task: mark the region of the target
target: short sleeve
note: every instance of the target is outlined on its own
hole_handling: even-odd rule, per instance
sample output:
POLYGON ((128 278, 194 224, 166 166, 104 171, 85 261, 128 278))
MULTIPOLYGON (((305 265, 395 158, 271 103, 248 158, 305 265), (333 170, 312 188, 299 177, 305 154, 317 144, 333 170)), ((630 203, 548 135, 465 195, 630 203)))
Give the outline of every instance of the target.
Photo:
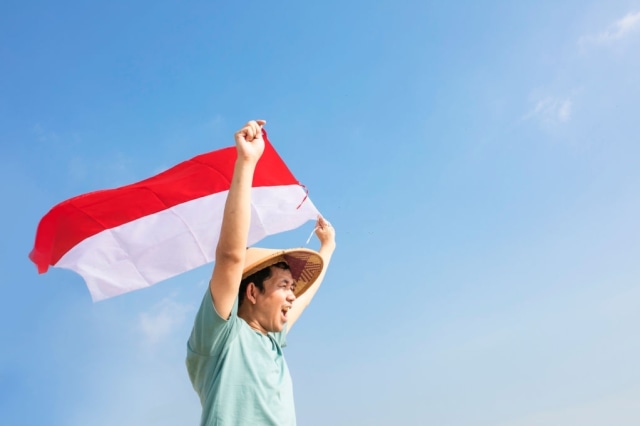
POLYGON ((209 287, 207 288, 194 321, 194 325, 189 340, 189 347, 192 351, 201 355, 210 355, 217 343, 223 338, 227 336, 237 314, 237 307, 238 303, 237 298, 234 304, 229 319, 223 319, 215 309, 209 287))

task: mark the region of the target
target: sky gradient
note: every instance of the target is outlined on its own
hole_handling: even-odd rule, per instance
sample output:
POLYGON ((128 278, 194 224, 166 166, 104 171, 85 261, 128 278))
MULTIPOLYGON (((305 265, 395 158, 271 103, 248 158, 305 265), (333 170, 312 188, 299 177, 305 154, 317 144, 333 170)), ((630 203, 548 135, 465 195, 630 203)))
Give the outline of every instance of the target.
MULTIPOLYGON (((337 250, 321 290, 289 336, 286 354, 292 375, 299 425, 436 425, 459 426, 640 425, 640 220, 640 1, 443 2, 435 1, 322 2, 114 1, 104 4, 64 0, 56 2, 8 0, 0 9, 0 190, 3 195, 0 320, 0 424, 15 426, 164 426, 198 424, 201 409, 185 369, 186 342, 212 267, 208 265, 148 288, 94 304, 80 276, 55 268, 40 276, 28 259, 39 219, 56 203, 82 193, 136 182, 201 153, 232 145, 234 132, 249 119, 265 118, 271 142, 337 232, 337 250)), ((262 240, 261 247, 302 247, 314 225, 262 240)))

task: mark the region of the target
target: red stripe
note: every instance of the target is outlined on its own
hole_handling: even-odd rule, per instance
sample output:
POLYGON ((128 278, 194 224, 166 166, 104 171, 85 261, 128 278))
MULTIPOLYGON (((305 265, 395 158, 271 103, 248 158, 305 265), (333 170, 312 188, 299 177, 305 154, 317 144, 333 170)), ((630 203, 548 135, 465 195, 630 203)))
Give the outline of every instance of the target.
MULTIPOLYGON (((229 189, 237 153, 235 146, 196 156, 148 179, 126 186, 84 194, 62 202, 54 207, 41 219, 37 231, 34 247, 29 256, 32 261, 37 265, 39 273, 45 273, 50 265, 55 265, 64 254, 81 241, 100 232, 167 209, 182 203, 229 189)), ((265 150, 257 165, 253 181, 253 187, 299 184, 267 139, 266 131, 262 130, 265 141, 265 150)))

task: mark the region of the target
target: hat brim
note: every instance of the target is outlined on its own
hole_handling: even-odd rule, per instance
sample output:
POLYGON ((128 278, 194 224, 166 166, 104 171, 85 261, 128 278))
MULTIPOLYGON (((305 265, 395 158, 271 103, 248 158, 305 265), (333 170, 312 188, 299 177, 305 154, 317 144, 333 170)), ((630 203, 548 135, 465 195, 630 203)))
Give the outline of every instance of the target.
POLYGON ((284 250, 278 249, 271 249, 251 247, 247 249, 245 263, 242 278, 243 279, 263 269, 280 262, 284 262, 288 264, 293 278, 296 282, 296 287, 294 293, 297 298, 301 295, 317 280, 325 265, 322 258, 319 253, 313 250, 304 248, 288 249, 284 250))

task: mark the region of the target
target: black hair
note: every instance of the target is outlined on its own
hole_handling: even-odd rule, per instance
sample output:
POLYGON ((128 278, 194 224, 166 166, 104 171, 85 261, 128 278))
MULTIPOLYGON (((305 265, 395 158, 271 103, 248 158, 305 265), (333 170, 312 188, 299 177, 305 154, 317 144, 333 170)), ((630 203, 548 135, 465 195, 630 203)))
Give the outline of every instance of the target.
POLYGON ((270 278, 272 274, 271 267, 276 267, 285 270, 290 270, 289 265, 285 262, 281 261, 262 269, 243 279, 240 284, 238 298, 238 307, 240 307, 245 298, 247 288, 249 283, 253 283, 258 288, 261 293, 264 293, 264 281, 270 278))

